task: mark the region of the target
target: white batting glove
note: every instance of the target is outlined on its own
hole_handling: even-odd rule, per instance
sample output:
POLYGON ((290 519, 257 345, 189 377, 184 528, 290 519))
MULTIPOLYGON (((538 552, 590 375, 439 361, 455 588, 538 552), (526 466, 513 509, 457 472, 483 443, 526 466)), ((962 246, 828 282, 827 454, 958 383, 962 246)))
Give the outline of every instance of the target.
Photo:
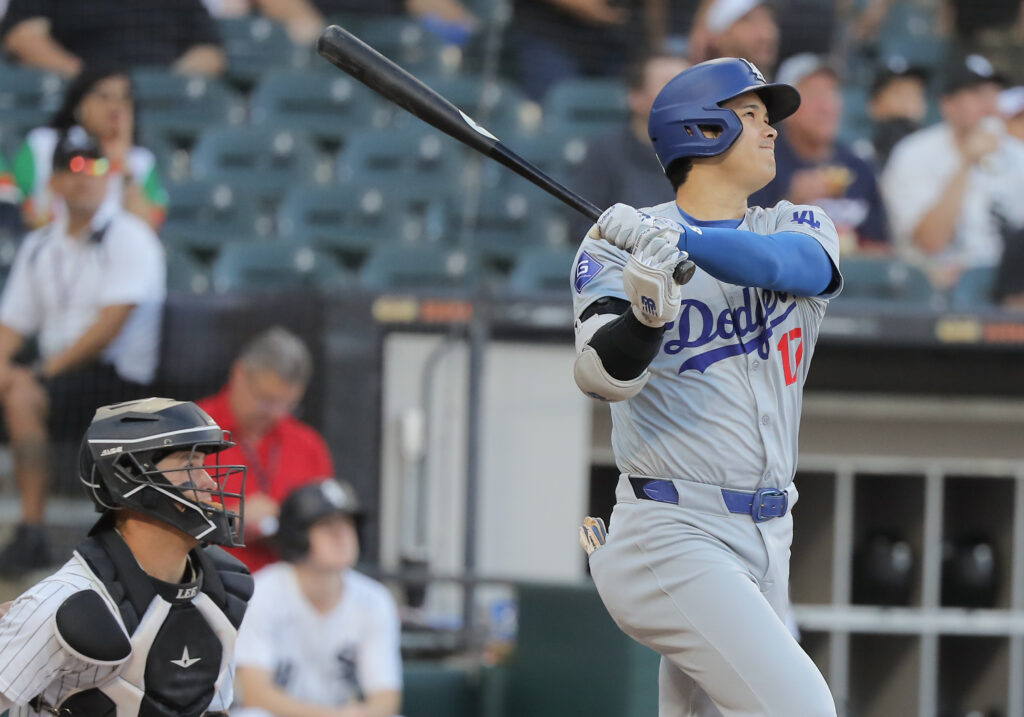
POLYGON ((605 210, 587 234, 590 238, 604 239, 620 249, 632 252, 637 245, 642 245, 655 236, 672 234, 678 242, 679 234, 686 229, 683 225, 661 217, 653 217, 628 205, 619 203, 605 210))
POLYGON ((688 255, 678 250, 674 239, 664 236, 654 236, 635 246, 623 271, 623 288, 632 306, 633 313, 639 321, 653 328, 657 328, 676 318, 681 305, 681 292, 673 277, 673 271, 677 263, 688 260, 688 255))

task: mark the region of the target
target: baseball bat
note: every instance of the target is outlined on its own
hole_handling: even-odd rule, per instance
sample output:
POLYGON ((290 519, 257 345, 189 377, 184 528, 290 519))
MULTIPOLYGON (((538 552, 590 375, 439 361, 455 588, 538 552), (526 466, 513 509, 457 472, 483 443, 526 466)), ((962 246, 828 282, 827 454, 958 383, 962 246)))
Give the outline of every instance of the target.
MULTIPOLYGON (((427 85, 346 30, 336 25, 331 25, 324 30, 317 41, 317 51, 322 57, 374 91, 429 124, 476 151, 496 161, 595 222, 602 213, 601 209, 552 178, 535 166, 512 151, 491 133, 427 85)), ((693 263, 684 261, 676 266, 673 276, 677 284, 684 284, 693 276, 693 263)))

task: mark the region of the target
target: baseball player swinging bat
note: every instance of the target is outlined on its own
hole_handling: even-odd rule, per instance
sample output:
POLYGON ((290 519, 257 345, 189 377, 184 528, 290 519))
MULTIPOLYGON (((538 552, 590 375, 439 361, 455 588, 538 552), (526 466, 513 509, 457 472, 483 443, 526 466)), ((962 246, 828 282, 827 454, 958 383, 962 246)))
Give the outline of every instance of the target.
MULTIPOLYGON (((317 41, 318 54, 385 98, 467 146, 505 166, 542 189, 565 204, 596 222, 602 213, 601 209, 555 180, 505 146, 499 139, 431 88, 343 28, 333 24, 325 29, 317 41)), ((676 265, 672 278, 681 286, 689 281, 696 269, 693 263, 683 259, 676 265)))

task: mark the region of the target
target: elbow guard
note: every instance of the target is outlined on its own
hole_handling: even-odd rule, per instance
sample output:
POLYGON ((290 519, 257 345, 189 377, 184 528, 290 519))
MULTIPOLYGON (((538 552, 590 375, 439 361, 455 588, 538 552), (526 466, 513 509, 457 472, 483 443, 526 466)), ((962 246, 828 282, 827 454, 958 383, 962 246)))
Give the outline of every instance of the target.
MULTIPOLYGON (((647 383, 650 374, 644 369, 635 378, 616 378, 609 373, 599 353, 590 343, 595 334, 600 329, 614 322, 619 321, 622 317, 614 313, 597 313, 575 322, 577 355, 574 365, 574 378, 579 388, 587 395, 598 400, 613 402, 629 399, 639 393, 647 383)), ((627 304, 626 312, 630 311, 627 304)))
POLYGON ((597 351, 590 344, 582 346, 574 363, 574 378, 578 387, 587 395, 596 399, 609 402, 617 402, 631 398, 643 389, 649 378, 649 372, 645 370, 640 376, 629 380, 621 380, 613 378, 606 370, 597 351))

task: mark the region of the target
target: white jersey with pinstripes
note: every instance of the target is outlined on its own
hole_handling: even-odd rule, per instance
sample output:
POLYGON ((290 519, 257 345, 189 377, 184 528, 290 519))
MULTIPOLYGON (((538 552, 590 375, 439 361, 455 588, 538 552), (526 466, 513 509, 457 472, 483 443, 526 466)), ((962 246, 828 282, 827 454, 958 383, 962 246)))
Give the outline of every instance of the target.
MULTIPOLYGON (((42 717, 51 713, 30 708, 27 704, 40 694, 47 704, 54 706, 71 694, 102 685, 117 677, 130 663, 109 666, 86 662, 70 653, 57 636, 55 626, 55 614, 66 598, 82 590, 93 590, 101 596, 119 623, 123 624, 116 604, 82 558, 76 552, 73 557, 52 575, 42 580, 17 598, 6 615, 0 621, 0 710, 10 707, 9 717, 42 717)), ((224 673, 221 685, 209 707, 209 711, 228 710, 233 698, 233 670, 224 673)))
MULTIPOLYGON (((611 404, 613 449, 620 472, 688 480, 748 491, 764 487, 786 488, 792 480, 796 469, 803 386, 828 301, 841 291, 842 281, 830 293, 809 298, 722 282, 698 268, 691 281, 682 288, 682 305, 676 320, 668 323, 659 352, 648 368, 652 377, 640 393, 628 400, 611 404)), ((626 299, 621 276, 629 255, 604 241, 586 238, 578 251, 572 277, 575 316, 603 296, 626 299)), ((812 236, 824 247, 835 267, 839 267, 839 240, 833 223, 820 208, 781 202, 772 208, 750 207, 737 228, 765 235, 782 232, 800 232, 812 236)), ((683 219, 674 201, 643 210, 676 221, 683 219)))

